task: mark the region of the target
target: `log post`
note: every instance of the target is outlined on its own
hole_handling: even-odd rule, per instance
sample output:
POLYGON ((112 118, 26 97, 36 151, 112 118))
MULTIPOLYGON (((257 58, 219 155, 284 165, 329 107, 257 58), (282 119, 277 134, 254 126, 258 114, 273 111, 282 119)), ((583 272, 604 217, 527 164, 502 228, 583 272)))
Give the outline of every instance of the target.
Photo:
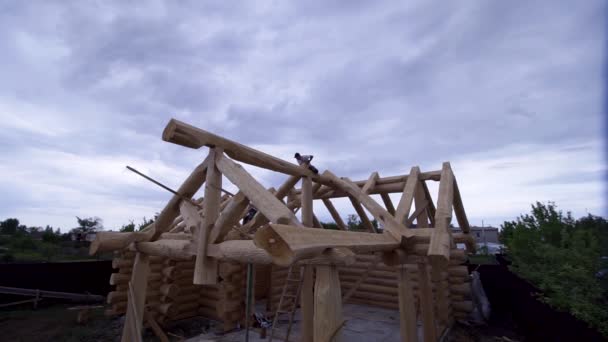
MULTIPOLYGON (((302 330, 302 341, 307 342, 313 341, 314 318, 315 312, 313 294, 313 266, 309 265, 305 265, 303 271, 303 278, 300 296, 300 300, 302 315, 301 332, 302 330)), ((302 224, 307 227, 313 227, 313 201, 312 182, 309 177, 302 177, 302 186, 301 207, 302 205, 301 216, 302 224)))
POLYGON ((342 301, 340 281, 337 266, 323 266, 317 266, 316 271, 316 278, 314 292, 314 341, 341 341, 341 334, 340 330, 344 322, 342 314, 342 301))
POLYGON ((427 266, 425 263, 418 263, 420 307, 423 327, 423 337, 425 342, 437 342, 435 320, 433 307, 433 302, 432 287, 429 276, 427 266))
POLYGON ((452 207, 454 192, 453 186, 454 181, 449 162, 444 162, 442 170, 442 175, 439 188, 438 206, 435 215, 435 228, 431 236, 428 254, 429 260, 435 271, 443 270, 448 264, 451 245, 451 232, 449 227, 452 217, 452 207))
POLYGON ((127 342, 132 341, 132 336, 139 336, 141 340, 142 327, 144 314, 144 309, 148 280, 148 275, 150 271, 149 258, 148 256, 142 253, 137 253, 135 259, 130 283, 133 290, 132 295, 134 296, 128 295, 129 308, 125 319, 121 342, 127 342))
POLYGON ((417 322, 416 315, 415 300, 410 279, 405 264, 398 268, 398 274, 399 284, 398 282, 399 298, 400 324, 401 341, 406 342, 415 342, 418 340, 417 335, 417 322))
POLYGON ((197 232, 197 255, 195 265, 193 283, 198 285, 217 284, 217 278, 218 266, 216 260, 207 256, 207 248, 209 235, 219 214, 219 209, 221 197, 222 175, 219 171, 216 165, 216 158, 221 155, 222 151, 215 148, 211 148, 209 154, 210 158, 208 167, 207 178, 205 189, 205 204, 202 222, 197 232))

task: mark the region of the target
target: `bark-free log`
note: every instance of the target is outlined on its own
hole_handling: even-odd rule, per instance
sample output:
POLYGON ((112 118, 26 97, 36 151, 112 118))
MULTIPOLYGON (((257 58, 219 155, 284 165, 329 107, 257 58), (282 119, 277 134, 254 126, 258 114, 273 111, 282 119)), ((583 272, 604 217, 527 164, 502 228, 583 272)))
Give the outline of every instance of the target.
POLYGON ((439 187, 438 207, 435 216, 435 229, 431 237, 428 254, 429 259, 434 269, 442 269, 448 265, 451 245, 451 238, 449 225, 452 219, 453 187, 453 177, 449 162, 444 162, 442 170, 442 175, 439 187))
POLYGON ((270 224, 258 230, 253 240, 257 246, 266 250, 273 258, 274 262, 278 265, 285 266, 289 265, 298 260, 312 257, 321 253, 327 248, 340 247, 346 247, 358 253, 392 250, 399 247, 399 242, 387 234, 364 233, 318 229, 300 228, 284 225, 270 224))
POLYGON ((420 168, 416 167, 412 167, 408 178, 405 185, 401 198, 396 209, 395 218, 399 223, 403 223, 408 216, 412 205, 415 193, 416 187, 418 183, 418 179, 420 172, 420 168))
POLYGON ((314 293, 314 341, 342 341, 341 336, 340 329, 343 323, 341 293, 339 277, 338 272, 335 266, 317 266, 316 271, 316 277, 314 293))
POLYGON ((351 196, 361 203, 372 215, 378 221, 383 224, 385 230, 395 239, 400 242, 406 242, 413 234, 401 224, 381 206, 367 194, 362 193, 361 189, 349 181, 345 180, 339 178, 329 171, 325 171, 324 175, 337 187, 347 192, 351 196))
POLYGON ((154 234, 154 229, 150 229, 144 232, 96 232, 95 239, 91 244, 89 250, 90 256, 100 252, 119 250, 123 249, 133 242, 146 241, 150 240, 154 234))
POLYGON ((172 118, 165 128, 162 136, 163 140, 187 147, 198 149, 203 146, 216 147, 222 147, 227 155, 236 160, 245 163, 274 171, 297 176, 310 176, 316 181, 323 181, 320 176, 314 174, 306 168, 301 168, 297 165, 272 156, 254 149, 187 124, 172 118))
POLYGON ((293 213, 285 205, 269 192, 258 182, 240 165, 221 155, 217 160, 217 165, 221 172, 244 193, 254 206, 267 218, 272 222, 279 223, 287 223, 299 225, 299 222, 293 213))

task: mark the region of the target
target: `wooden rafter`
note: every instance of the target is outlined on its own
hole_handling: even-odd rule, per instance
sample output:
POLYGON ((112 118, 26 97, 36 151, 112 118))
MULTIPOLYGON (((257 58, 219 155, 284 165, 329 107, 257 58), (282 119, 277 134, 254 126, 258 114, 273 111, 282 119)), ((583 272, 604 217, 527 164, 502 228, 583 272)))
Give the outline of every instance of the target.
POLYGON ((395 215, 395 206, 393 206, 393 201, 391 201, 391 197, 386 193, 384 192, 380 194, 381 199, 382 197, 382 202, 384 202, 384 206, 386 207, 386 211, 388 211, 391 215, 395 215))
POLYGON ((346 192, 351 196, 356 198, 379 222, 383 224, 385 230, 392 236, 399 241, 410 238, 413 234, 401 224, 395 220, 393 216, 391 215, 368 195, 362 193, 360 188, 345 179, 340 179, 332 173, 327 170, 324 174, 337 187, 346 192))
POLYGON ((414 196, 418 182, 420 171, 418 167, 412 167, 411 171, 408 177, 403 190, 402 196, 398 204, 395 215, 395 219, 400 223, 403 223, 408 216, 414 199, 414 196))
POLYGON ((323 202, 333 219, 336 224, 340 230, 346 230, 348 229, 346 225, 334 206, 330 199, 322 199, 323 202))
POLYGON ((370 220, 369 219, 366 213, 361 204, 357 200, 357 199, 352 196, 348 196, 349 199, 358 216, 360 217, 361 222, 368 232, 371 232, 376 233, 377 231, 370 220))
POLYGON ((217 160, 217 166, 223 174, 245 194, 250 201, 257 209, 261 213, 272 222, 299 225, 301 225, 291 210, 288 209, 284 204, 268 191, 258 182, 240 165, 221 155, 217 160))
POLYGON ((370 190, 374 187, 379 177, 379 176, 378 172, 373 172, 370 176, 367 181, 364 185, 362 189, 362 192, 366 194, 369 194, 370 190))

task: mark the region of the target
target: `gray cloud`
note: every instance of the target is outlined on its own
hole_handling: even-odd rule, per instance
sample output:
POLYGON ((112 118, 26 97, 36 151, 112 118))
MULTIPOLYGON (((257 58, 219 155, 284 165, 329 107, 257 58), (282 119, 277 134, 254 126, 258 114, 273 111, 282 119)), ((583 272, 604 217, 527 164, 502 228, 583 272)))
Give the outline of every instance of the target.
MULTIPOLYGON (((134 163, 177 187, 182 179, 204 156, 205 150, 197 151, 161 142, 160 134, 171 116, 289 159, 295 151, 315 154, 317 166, 354 179, 365 179, 373 170, 385 175, 408 172, 412 165, 436 170, 444 160, 460 160, 465 176, 476 162, 492 174, 517 173, 529 167, 530 158, 519 160, 516 153, 529 153, 530 145, 558 155, 575 153, 596 168, 556 163, 551 158, 537 167, 569 167, 586 185, 577 190, 561 181, 563 175, 549 175, 538 183, 562 188, 564 192, 594 200, 590 184, 597 181, 602 120, 605 4, 597 0, 573 5, 566 2, 470 2, 462 5, 439 2, 300 2, 295 4, 260 2, 246 4, 160 1, 138 2, 7 2, 0 3, 0 130, 2 177, 17 177, 18 182, 2 182, 2 190, 13 199, 1 201, 0 217, 24 214, 23 222, 65 225, 72 220, 79 198, 94 197, 89 214, 103 217, 108 227, 158 211, 166 196, 146 183, 124 184, 133 175, 120 173, 126 163, 134 163), (77 172, 68 178, 56 162, 75 163, 77 172), (57 192, 53 203, 43 203, 37 193, 51 194, 57 192), (8 166, 11 162, 28 172, 21 179, 8 166), (106 174, 100 167, 121 169, 106 174), (129 209, 117 209, 124 202, 129 209)), ((509 211, 498 210, 475 197, 473 215, 508 218, 528 209, 527 204, 558 192, 541 186, 530 195, 511 193, 509 211)), ((285 176, 254 170, 266 185, 279 185, 285 176)), ((452 164, 458 176, 460 165, 452 164)))

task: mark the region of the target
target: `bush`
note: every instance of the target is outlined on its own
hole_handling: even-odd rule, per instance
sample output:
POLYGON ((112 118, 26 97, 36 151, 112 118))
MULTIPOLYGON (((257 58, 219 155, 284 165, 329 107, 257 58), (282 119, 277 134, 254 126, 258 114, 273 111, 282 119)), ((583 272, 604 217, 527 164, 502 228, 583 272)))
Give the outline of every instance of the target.
POLYGON ((591 216, 575 221, 568 212, 565 216, 553 203, 543 204, 537 202, 532 208, 532 213, 520 216, 516 221, 506 222, 502 225, 501 240, 507 247, 508 254, 512 261, 512 271, 531 282, 543 291, 539 299, 558 309, 568 311, 578 318, 597 328, 603 335, 608 336, 608 296, 596 275, 601 267, 600 241, 605 241, 608 231, 608 226, 605 219, 591 216))

